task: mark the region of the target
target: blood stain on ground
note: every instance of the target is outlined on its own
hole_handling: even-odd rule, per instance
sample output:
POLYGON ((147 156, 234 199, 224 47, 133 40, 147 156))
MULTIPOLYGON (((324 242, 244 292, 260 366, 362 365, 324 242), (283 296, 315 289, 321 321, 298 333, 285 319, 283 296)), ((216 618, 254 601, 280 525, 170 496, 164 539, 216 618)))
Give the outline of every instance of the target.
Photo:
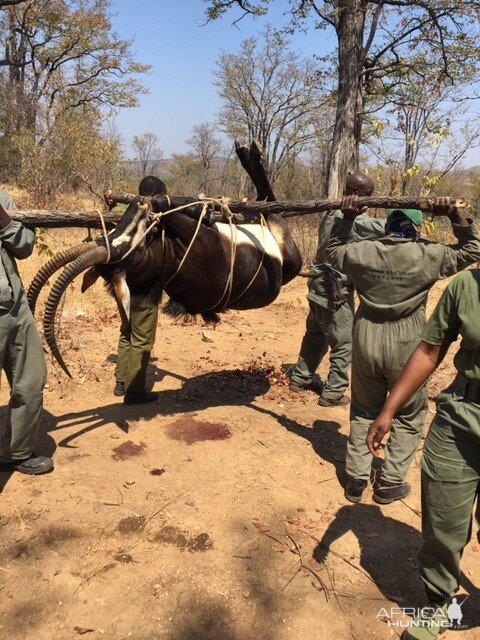
POLYGON ((117 530, 122 533, 135 533, 145 524, 146 520, 146 516, 130 516, 119 521, 117 526, 117 530))
POLYGON ((204 552, 209 550, 213 548, 213 542, 207 533, 202 533, 190 539, 188 545, 188 550, 192 552, 204 552))
POLYGON ((136 444, 129 440, 114 448, 113 451, 112 458, 117 461, 126 459, 129 457, 141 455, 146 447, 145 443, 136 444))
POLYGON ((187 539, 184 533, 177 527, 173 525, 168 526, 164 527, 153 537, 155 541, 167 544, 172 544, 180 548, 185 548, 187 545, 187 539))
POLYGON ((160 476, 164 474, 165 473, 165 469, 163 468, 155 468, 149 471, 150 475, 156 476, 160 476))
POLYGON ((169 525, 161 529, 154 537, 155 541, 165 544, 171 544, 182 550, 187 550, 193 553, 207 551, 213 549, 213 542, 207 533, 201 533, 193 537, 189 537, 184 531, 173 525, 169 525))
POLYGON ((230 430, 223 424, 196 420, 192 415, 188 414, 167 425, 166 434, 169 438, 180 441, 190 445, 197 442, 211 440, 225 440, 231 436, 230 430))

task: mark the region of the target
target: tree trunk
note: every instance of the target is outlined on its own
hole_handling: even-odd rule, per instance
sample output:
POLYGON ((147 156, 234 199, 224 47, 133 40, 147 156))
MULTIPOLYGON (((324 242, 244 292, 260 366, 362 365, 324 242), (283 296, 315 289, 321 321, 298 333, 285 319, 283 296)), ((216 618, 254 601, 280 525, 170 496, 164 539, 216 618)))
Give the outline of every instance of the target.
POLYGON ((359 105, 363 102, 361 77, 363 66, 363 37, 365 16, 361 0, 337 0, 337 17, 336 28, 338 40, 338 74, 337 107, 328 174, 328 198, 338 198, 343 192, 346 175, 349 169, 355 169, 356 143, 360 132, 357 117, 359 105))

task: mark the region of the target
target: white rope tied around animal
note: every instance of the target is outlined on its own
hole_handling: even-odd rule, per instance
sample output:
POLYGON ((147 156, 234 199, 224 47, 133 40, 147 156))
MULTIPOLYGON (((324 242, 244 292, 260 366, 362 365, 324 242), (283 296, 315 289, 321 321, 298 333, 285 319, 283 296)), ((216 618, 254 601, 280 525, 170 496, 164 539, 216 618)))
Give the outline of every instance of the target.
MULTIPOLYGON (((221 212, 228 222, 230 229, 231 240, 230 253, 230 267, 224 290, 218 301, 203 313, 210 311, 219 306, 223 299, 226 297, 223 307, 236 301, 248 290, 255 280, 259 273, 262 266, 266 251, 265 246, 265 233, 267 226, 265 218, 262 214, 260 217, 260 224, 262 228, 262 255, 255 273, 243 291, 232 301, 231 296, 233 285, 233 278, 235 261, 238 242, 238 234, 236 225, 233 224, 233 215, 228 205, 229 199, 225 198, 216 199, 214 198, 205 198, 200 201, 181 206, 163 213, 155 214, 159 219, 163 216, 173 212, 187 208, 194 205, 204 204, 192 238, 182 259, 174 274, 164 283, 164 286, 168 285, 177 275, 181 269, 187 258, 200 229, 202 221, 206 214, 208 204, 214 204, 219 205, 221 212)), ((164 228, 162 231, 162 246, 164 246, 164 228)))
MULTIPOLYGON (((182 267, 186 259, 197 236, 202 222, 206 214, 208 205, 209 204, 205 203, 200 214, 196 227, 195 231, 185 253, 177 269, 173 275, 164 283, 164 287, 169 284, 178 273, 182 267)), ((163 238, 164 241, 164 235, 163 238)))
MULTIPOLYGON (((262 266, 266 251, 265 246, 266 242, 265 235, 265 231, 268 227, 264 218, 263 214, 260 214, 260 223, 262 230, 262 255, 259 264, 255 273, 246 288, 233 300, 228 299, 226 304, 231 304, 238 300, 242 296, 246 293, 255 280, 259 273, 262 266)), ((233 275, 233 268, 232 271, 232 277, 233 275)))
POLYGON ((107 262, 109 262, 111 255, 110 243, 108 238, 108 234, 103 214, 102 213, 98 208, 94 211, 99 215, 102 227, 103 236, 105 240, 106 247, 107 253, 107 262))
POLYGON ((226 294, 227 296, 227 301, 223 304, 224 308, 228 304, 231 294, 233 286, 233 274, 236 255, 237 244, 237 229, 235 225, 232 224, 233 216, 225 199, 221 199, 223 200, 220 205, 222 213, 227 219, 229 224, 231 237, 230 252, 230 266, 224 290, 218 301, 204 312, 208 312, 219 306, 226 294))
POLYGON ((268 227, 262 213, 260 216, 260 223, 262 230, 262 254, 257 268, 253 276, 246 287, 231 301, 231 295, 233 287, 233 278, 236 253, 238 242, 238 237, 237 226, 233 224, 233 215, 228 206, 228 199, 224 198, 218 201, 222 212, 229 222, 231 237, 230 266, 229 272, 224 290, 218 301, 205 312, 211 311, 220 305, 228 291, 227 298, 223 304, 223 308, 237 300, 245 294, 253 283, 258 275, 262 266, 266 251, 265 247, 266 243, 265 235, 265 231, 268 227))

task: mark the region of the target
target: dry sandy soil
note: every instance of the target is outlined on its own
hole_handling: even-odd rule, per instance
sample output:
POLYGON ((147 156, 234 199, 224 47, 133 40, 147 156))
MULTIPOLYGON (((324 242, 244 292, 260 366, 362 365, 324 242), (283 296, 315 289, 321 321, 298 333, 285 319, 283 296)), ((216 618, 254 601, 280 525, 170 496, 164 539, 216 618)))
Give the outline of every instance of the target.
MULTIPOLYGON (((61 347, 75 377, 71 382, 49 361, 49 382, 38 452, 54 456, 55 472, 43 477, 0 474, 0 636, 14 640, 65 640, 85 634, 86 638, 153 640, 291 640, 396 638, 400 630, 387 625, 390 608, 423 604, 423 590, 417 574, 416 555, 420 541, 419 455, 409 474, 413 492, 405 501, 380 508, 371 500, 371 489, 363 503, 355 506, 345 500, 342 489, 349 408, 321 409, 314 393, 292 394, 286 384, 284 367, 296 359, 306 317, 305 282, 299 279, 287 286, 274 304, 263 310, 227 313, 218 328, 177 324, 162 314, 149 371, 149 385, 162 394, 158 404, 125 407, 113 394, 114 357, 119 325, 114 306, 99 283, 83 297, 76 288, 70 293, 63 312, 61 347)), ((445 638, 480 639, 480 554, 475 532, 462 561, 464 573, 462 592, 471 594, 463 608, 467 631, 445 633, 445 638)), ((432 397, 453 377, 450 357, 431 384, 432 397)), ((37 257, 22 267, 25 283, 43 258, 37 257)), ((7 389, 2 388, 2 405, 6 405, 7 389)), ((68 240, 56 237, 57 249, 68 240)))

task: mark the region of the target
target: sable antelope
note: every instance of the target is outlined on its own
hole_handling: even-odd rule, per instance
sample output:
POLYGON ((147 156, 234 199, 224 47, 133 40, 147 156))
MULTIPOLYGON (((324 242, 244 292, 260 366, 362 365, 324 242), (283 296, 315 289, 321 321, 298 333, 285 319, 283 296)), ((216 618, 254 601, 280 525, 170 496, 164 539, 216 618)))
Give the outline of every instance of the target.
MULTIPOLYGON (((61 268, 65 268, 52 287, 45 306, 44 321, 44 335, 53 355, 67 375, 71 376, 58 348, 55 335, 55 316, 61 297, 74 278, 86 270, 82 288, 83 292, 100 276, 104 278, 122 313, 128 313, 130 299, 134 297, 149 298, 157 302, 164 291, 189 314, 201 314, 205 319, 225 309, 251 309, 266 306, 275 300, 282 286, 294 278, 301 269, 301 256, 282 217, 276 214, 267 215, 262 224, 231 224, 227 222, 204 224, 199 219, 203 206, 197 204, 161 217, 158 222, 145 236, 153 213, 167 212, 171 208, 168 196, 157 196, 149 201, 140 197, 133 199, 118 225, 107 237, 71 248, 59 254, 40 269, 33 280, 27 295, 32 312, 41 289, 50 277, 61 268)), ((257 189, 257 200, 275 200, 261 161, 261 149, 255 141, 249 149, 237 145, 237 155, 257 189)), ((183 198, 186 205, 196 201, 191 198, 183 198)))

